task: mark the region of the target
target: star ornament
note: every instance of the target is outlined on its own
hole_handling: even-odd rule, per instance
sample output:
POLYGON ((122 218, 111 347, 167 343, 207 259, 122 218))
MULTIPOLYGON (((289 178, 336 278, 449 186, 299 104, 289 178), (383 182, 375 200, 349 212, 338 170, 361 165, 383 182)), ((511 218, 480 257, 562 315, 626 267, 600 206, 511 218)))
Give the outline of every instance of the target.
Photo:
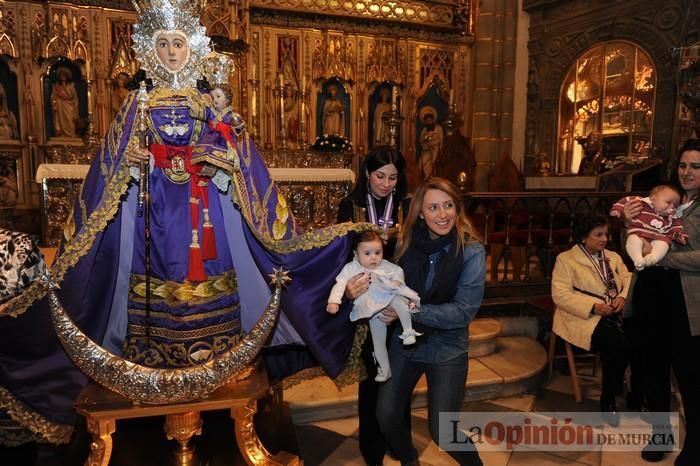
POLYGON ((283 287, 287 285, 292 279, 289 275, 289 270, 284 270, 282 267, 278 269, 273 269, 273 273, 267 275, 270 277, 270 284, 277 286, 283 287))
POLYGON ((53 290, 60 289, 60 287, 57 282, 55 282, 52 276, 47 269, 46 269, 40 279, 43 283, 49 290, 53 290))

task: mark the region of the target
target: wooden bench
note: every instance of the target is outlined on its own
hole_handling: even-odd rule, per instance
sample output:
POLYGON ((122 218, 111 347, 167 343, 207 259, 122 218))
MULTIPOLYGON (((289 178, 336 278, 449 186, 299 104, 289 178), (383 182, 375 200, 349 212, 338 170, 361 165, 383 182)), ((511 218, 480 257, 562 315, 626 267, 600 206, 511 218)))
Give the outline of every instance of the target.
POLYGON ((257 436, 254 420, 258 400, 269 396, 276 397, 281 404, 282 384, 270 385, 265 370, 256 368, 248 378, 222 387, 210 394, 207 398, 185 403, 162 405, 137 404, 95 383, 90 383, 84 388, 75 404, 75 410, 86 418, 88 430, 92 436, 90 455, 86 462, 86 466, 108 466, 112 451, 112 434, 116 431, 116 420, 139 418, 164 415, 166 418, 164 427, 167 438, 176 440, 180 444, 174 453, 176 465, 189 466, 197 464, 195 450, 189 443, 192 436, 201 434, 202 423, 200 412, 228 409, 235 424, 235 437, 242 456, 248 465, 292 466, 303 465, 303 461, 297 456, 287 452, 272 454, 268 451, 257 436))

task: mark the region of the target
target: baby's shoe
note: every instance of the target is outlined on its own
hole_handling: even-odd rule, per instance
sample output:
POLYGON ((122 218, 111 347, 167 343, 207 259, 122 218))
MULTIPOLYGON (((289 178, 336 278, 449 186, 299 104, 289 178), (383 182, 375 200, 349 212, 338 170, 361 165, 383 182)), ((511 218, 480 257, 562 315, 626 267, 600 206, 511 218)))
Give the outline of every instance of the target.
POLYGON ((385 371, 381 366, 377 366, 377 374, 374 380, 377 382, 386 382, 391 376, 391 372, 390 368, 387 367, 385 371))
POLYGON ((643 270, 645 267, 645 261, 643 258, 641 261, 637 262, 634 263, 635 269, 639 271, 643 270))
POLYGON ((402 333, 399 337, 403 342, 403 345, 408 346, 408 345, 412 345, 416 343, 416 336, 420 336, 423 334, 415 331, 416 330, 411 329, 402 333))

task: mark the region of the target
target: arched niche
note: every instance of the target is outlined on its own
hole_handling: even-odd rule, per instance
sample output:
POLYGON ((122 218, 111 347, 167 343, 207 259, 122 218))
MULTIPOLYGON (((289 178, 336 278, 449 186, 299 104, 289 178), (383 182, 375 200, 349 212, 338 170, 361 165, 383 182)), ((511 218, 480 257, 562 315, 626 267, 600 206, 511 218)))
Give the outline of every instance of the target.
POLYGON ((339 135, 340 131, 327 131, 328 126, 334 127, 339 125, 343 133, 341 135, 348 139, 352 139, 351 116, 351 96, 347 82, 336 76, 335 76, 322 83, 320 91, 317 97, 317 117, 316 130, 318 136, 334 133, 339 135), (325 119, 330 119, 333 123, 329 125, 325 123, 325 119))
POLYGON ((7 55, 3 55, 0 59, 0 140, 9 139, 18 140, 20 135, 20 123, 18 82, 17 75, 9 61, 10 59, 7 55))
POLYGON ((46 135, 46 139, 76 139, 82 137, 87 129, 88 109, 88 101, 87 82, 82 63, 70 60, 64 57, 59 57, 49 65, 46 72, 42 77, 42 85, 46 135))
POLYGON ((582 142, 589 137, 595 138, 599 135, 604 155, 610 160, 620 157, 649 155, 652 145, 655 97, 657 89, 657 70, 648 52, 636 44, 626 41, 616 40, 597 43, 579 55, 570 66, 560 88, 558 112, 558 140, 556 148, 555 168, 558 173, 577 173, 582 160, 585 156, 582 142))

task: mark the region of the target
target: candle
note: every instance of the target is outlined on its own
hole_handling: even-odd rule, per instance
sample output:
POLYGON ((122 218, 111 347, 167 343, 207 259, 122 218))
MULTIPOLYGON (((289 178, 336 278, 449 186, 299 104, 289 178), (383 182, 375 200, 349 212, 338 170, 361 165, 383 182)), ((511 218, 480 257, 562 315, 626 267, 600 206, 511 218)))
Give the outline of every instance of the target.
POLYGON ((392 88, 392 106, 395 106, 397 103, 398 94, 398 90, 397 86, 394 85, 392 88))
POLYGON ((449 103, 450 105, 454 104, 454 90, 452 89, 450 89, 449 96, 449 103))
POLYGON ((302 76, 302 91, 305 91, 306 89, 306 77, 304 76, 302 76))
POLYGON ((282 89, 284 85, 284 79, 283 74, 280 73, 279 76, 279 85, 280 89, 282 89))

